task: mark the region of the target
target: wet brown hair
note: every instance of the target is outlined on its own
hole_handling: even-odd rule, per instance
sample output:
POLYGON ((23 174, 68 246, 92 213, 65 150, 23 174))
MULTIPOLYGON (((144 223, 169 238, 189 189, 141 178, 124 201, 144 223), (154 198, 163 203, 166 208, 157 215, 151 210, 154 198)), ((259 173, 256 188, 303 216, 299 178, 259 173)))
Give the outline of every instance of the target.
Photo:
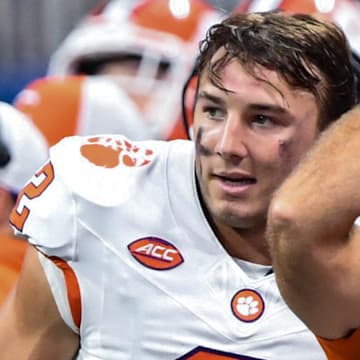
POLYGON ((255 68, 259 65, 276 72, 293 88, 311 92, 319 102, 319 109, 320 113, 319 126, 322 129, 352 107, 356 103, 355 86, 355 79, 350 59, 350 49, 344 33, 335 24, 318 20, 309 15, 301 14, 290 15, 279 12, 266 12, 260 13, 232 15, 219 24, 214 25, 208 30, 206 38, 200 43, 200 55, 198 65, 198 71, 200 76, 205 70, 214 85, 222 89, 221 76, 222 69, 235 58, 253 77, 258 78, 255 68), (213 56, 221 48, 225 49, 224 53, 217 61, 212 61, 213 56))

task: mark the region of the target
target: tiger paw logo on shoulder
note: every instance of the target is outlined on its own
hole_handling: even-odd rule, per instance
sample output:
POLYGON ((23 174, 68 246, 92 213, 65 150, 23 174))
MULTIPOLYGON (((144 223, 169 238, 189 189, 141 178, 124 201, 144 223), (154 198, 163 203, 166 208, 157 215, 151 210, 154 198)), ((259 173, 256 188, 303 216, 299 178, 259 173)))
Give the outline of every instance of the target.
POLYGON ((152 149, 150 149, 136 145, 124 138, 119 137, 100 136, 96 137, 87 138, 87 143, 81 146, 80 151, 82 156, 96 166, 108 168, 114 168, 118 166, 137 167, 148 165, 154 159, 154 153, 152 149))

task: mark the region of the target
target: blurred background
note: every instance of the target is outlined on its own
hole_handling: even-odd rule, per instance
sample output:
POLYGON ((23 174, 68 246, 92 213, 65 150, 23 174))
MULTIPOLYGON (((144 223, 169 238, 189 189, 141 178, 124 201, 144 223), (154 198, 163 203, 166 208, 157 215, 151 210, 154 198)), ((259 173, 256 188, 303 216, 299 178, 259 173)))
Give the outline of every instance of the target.
MULTIPOLYGON (((32 80, 45 74, 49 57, 68 33, 86 13, 90 11, 99 4, 99 0, 0 0, 0 46, 2 50, 0 58, 0 101, 11 102, 20 89, 32 80)), ((239 1, 233 0, 209 0, 208 2, 228 13, 239 1)), ((134 3, 138 0, 122 0, 125 2, 134 3)))
MULTIPOLYGON (((0 59, 0 101, 12 102, 15 96, 23 87, 34 79, 45 75, 50 56, 70 31, 87 13, 102 4, 102 0, 0 0, 0 45, 2 49, 0 59)), ((359 19, 360 9, 355 13, 348 9, 344 9, 343 4, 350 3, 360 3, 360 0, 313 0, 312 3, 316 4, 317 8, 330 8, 337 4, 337 16, 340 23, 345 26, 347 33, 355 43, 355 48, 360 48, 360 24, 359 19)), ((269 0, 262 1, 240 0, 204 0, 226 14, 240 4, 260 3, 271 7, 271 3, 277 3, 281 1, 269 0)), ((310 1, 298 0, 283 0, 285 8, 304 6, 310 1)), ((141 0, 121 0, 125 3, 136 4, 141 0)))

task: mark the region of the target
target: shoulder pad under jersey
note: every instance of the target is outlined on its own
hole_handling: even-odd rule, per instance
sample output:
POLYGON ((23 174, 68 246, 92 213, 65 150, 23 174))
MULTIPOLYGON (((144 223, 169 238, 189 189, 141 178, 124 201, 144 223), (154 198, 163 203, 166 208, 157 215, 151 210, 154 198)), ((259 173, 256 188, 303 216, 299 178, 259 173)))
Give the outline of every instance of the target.
POLYGON ((102 136, 74 137, 66 138, 50 150, 50 158, 56 173, 73 193, 88 200, 103 206, 115 206, 129 199, 133 193, 139 191, 139 187, 155 163, 159 163, 162 153, 166 156, 167 142, 153 141, 133 142, 121 135, 100 135, 102 136))

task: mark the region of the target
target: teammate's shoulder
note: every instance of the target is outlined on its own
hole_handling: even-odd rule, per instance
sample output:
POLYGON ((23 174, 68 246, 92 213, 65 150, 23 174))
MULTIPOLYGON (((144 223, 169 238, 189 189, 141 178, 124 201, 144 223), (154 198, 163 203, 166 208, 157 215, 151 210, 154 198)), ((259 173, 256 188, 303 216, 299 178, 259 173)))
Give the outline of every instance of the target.
POLYGON ((76 89, 78 89, 84 81, 85 76, 77 75, 70 76, 47 76, 35 79, 26 85, 16 96, 14 103, 15 107, 28 106, 33 106, 44 101, 44 97, 48 101, 51 99, 57 100, 55 99, 71 97, 76 89))

